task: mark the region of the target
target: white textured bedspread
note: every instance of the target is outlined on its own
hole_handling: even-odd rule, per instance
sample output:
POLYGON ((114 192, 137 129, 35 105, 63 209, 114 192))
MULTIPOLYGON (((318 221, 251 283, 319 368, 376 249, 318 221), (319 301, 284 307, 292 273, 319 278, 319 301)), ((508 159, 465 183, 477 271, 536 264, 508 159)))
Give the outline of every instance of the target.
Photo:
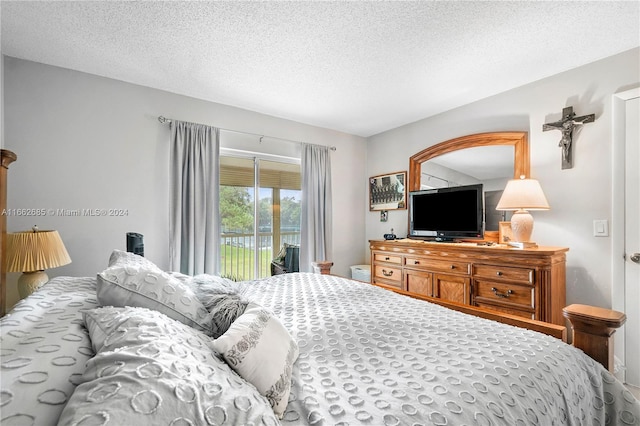
POLYGON ((298 342, 301 354, 294 368, 292 395, 282 423, 324 425, 418 425, 631 425, 640 423, 640 404, 625 387, 600 365, 580 351, 552 337, 470 316, 364 284, 336 277, 307 274, 286 274, 251 283, 249 294, 259 302, 275 311, 298 342))
MULTIPOLYGON (((455 312, 432 304, 402 296, 366 284, 331 276, 311 274, 287 274, 236 285, 246 288, 248 298, 273 310, 298 343, 301 354, 294 366, 292 392, 282 423, 296 425, 587 425, 631 425, 640 423, 640 403, 605 369, 578 350, 551 337, 455 312)), ((80 311, 96 307, 95 280, 90 278, 56 278, 25 300, 1 320, 0 383, 0 425, 40 425, 55 424, 93 353, 80 311)))
POLYGON ((95 278, 82 278, 60 277, 54 279, 27 298, 20 301, 11 312, 0 319, 0 422, 1 426, 22 425, 55 425, 63 409, 85 370, 85 364, 94 354, 87 330, 84 325, 80 310, 97 307, 95 278))

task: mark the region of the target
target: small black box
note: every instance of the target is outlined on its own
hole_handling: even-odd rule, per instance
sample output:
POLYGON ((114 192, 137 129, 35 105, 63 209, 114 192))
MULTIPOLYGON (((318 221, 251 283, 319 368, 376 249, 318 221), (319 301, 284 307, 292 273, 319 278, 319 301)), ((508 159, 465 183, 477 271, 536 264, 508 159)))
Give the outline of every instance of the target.
POLYGON ((126 235, 127 251, 144 257, 144 250, 143 235, 138 233, 128 232, 126 235))

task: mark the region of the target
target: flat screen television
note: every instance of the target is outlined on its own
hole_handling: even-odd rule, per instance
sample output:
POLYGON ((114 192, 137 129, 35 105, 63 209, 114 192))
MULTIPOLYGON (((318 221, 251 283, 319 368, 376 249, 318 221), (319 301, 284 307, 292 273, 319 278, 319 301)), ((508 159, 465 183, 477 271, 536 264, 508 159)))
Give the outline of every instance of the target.
POLYGON ((460 239, 483 239, 483 184, 476 184, 463 186, 416 191, 410 192, 408 201, 410 226, 409 227, 409 238, 429 239, 439 241, 452 241, 460 239))

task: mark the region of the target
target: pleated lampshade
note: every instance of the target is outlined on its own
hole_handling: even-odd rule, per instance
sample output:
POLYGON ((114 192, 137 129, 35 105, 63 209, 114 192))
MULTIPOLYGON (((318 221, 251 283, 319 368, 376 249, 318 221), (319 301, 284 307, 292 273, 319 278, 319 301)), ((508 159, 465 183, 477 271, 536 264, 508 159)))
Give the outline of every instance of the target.
POLYGON ((7 234, 6 259, 5 257, 6 272, 23 272, 18 281, 18 290, 21 297, 26 297, 49 280, 44 270, 62 266, 72 262, 58 232, 54 230, 47 230, 39 231, 36 226, 32 231, 17 232, 7 234))
POLYGON ((58 232, 54 230, 37 230, 12 233, 7 233, 7 243, 6 272, 29 272, 40 271, 65 265, 72 262, 58 232))

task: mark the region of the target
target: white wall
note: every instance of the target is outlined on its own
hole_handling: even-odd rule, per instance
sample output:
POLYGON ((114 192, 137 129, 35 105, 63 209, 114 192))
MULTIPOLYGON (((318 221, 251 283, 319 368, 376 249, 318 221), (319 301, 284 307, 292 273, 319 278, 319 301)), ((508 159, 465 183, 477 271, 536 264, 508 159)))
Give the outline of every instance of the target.
MULTIPOLYGON (((527 85, 369 138, 367 172, 370 176, 398 170, 407 170, 409 157, 431 145, 460 136, 483 132, 515 130, 529 132, 532 177, 539 179, 552 209, 546 212, 533 212, 535 223, 533 239, 540 244, 550 246, 566 246, 570 248, 567 258, 567 302, 592 304, 607 307, 611 307, 611 243, 609 238, 591 236, 593 219, 612 219, 611 191, 612 187, 611 100, 613 94, 623 89, 637 86, 640 80, 640 49, 633 50, 538 81, 527 85), (577 115, 596 113, 596 121, 584 126, 574 139, 574 169, 561 170, 560 131, 541 132, 543 124, 561 119, 561 109, 572 105, 577 115)), ((399 237, 407 234, 407 211, 390 211, 388 223, 380 223, 378 214, 366 213, 366 239, 380 238, 392 226, 399 237)), ((613 228, 620 224, 610 223, 613 228)))
MULTIPOLYGON (((42 229, 59 230, 72 259, 72 264, 47 271, 49 275, 92 276, 104 268, 112 248, 126 249, 125 234, 130 231, 143 233, 145 239, 145 255, 161 267, 168 268, 168 157, 169 127, 156 121, 159 115, 236 130, 337 147, 332 154, 332 170, 334 215, 333 272, 349 277, 349 265, 363 263, 364 253, 356 242, 365 241, 365 228, 362 219, 366 206, 366 175, 365 170, 366 142, 363 138, 252 112, 92 75, 5 56, 5 145, 18 155, 18 161, 11 165, 8 188, 8 207, 13 208, 52 209, 128 209, 128 215, 123 217, 72 217, 56 215, 8 217, 9 232, 27 229, 36 224, 42 229)), ((15 285, 18 274, 8 274, 8 306, 17 300, 15 285)), ((267 138, 260 145, 256 136, 253 149, 259 151, 280 150, 275 142, 267 138)))

